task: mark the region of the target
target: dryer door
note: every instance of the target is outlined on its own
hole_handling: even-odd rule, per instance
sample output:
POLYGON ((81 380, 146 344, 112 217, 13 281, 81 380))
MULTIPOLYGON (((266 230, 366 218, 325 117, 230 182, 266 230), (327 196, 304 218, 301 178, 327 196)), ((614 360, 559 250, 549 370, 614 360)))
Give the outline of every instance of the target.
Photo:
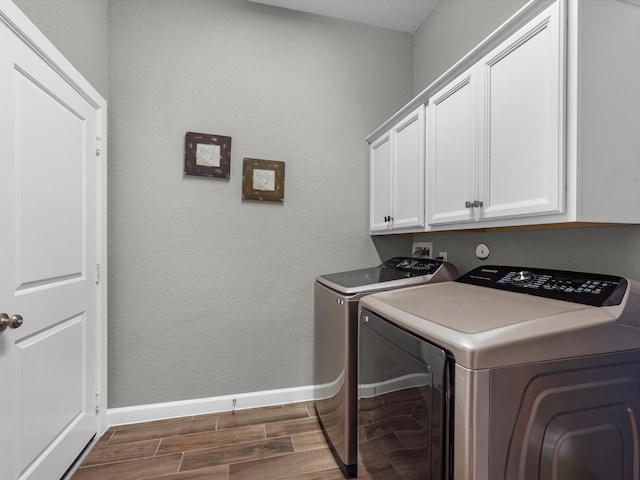
POLYGON ((449 360, 445 351, 399 328, 367 310, 362 310, 360 317, 360 337, 358 391, 359 399, 359 452, 363 465, 372 479, 425 479, 438 480, 446 478, 448 459, 448 423, 449 360))

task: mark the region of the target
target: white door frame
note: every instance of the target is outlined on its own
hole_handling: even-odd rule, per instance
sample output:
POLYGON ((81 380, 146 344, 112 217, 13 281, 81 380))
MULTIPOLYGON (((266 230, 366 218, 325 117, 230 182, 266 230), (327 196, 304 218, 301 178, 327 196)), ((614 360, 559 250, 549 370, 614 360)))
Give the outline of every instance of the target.
POLYGON ((99 408, 96 429, 98 438, 108 429, 107 404, 107 207, 107 102, 80 74, 12 1, 0 0, 0 22, 16 34, 23 42, 28 47, 54 69, 74 89, 94 107, 99 118, 98 129, 101 133, 97 146, 101 153, 95 158, 98 163, 96 169, 96 184, 98 191, 98 202, 96 216, 97 242, 96 249, 97 253, 96 278, 98 288, 96 306, 97 329, 96 372, 97 384, 99 388, 97 401, 99 408))

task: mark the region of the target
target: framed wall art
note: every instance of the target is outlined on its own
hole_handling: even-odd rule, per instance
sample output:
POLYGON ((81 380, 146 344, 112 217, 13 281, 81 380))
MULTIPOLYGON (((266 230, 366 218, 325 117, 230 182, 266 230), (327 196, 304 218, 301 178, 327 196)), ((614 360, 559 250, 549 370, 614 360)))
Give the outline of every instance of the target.
POLYGON ((284 202, 284 191, 285 163, 280 161, 267 160, 248 158, 244 158, 243 167, 242 200, 254 200, 275 201, 284 202))
POLYGON ((231 137, 225 136, 191 132, 187 132, 185 138, 185 153, 184 174, 214 177, 230 178, 231 144, 231 137))

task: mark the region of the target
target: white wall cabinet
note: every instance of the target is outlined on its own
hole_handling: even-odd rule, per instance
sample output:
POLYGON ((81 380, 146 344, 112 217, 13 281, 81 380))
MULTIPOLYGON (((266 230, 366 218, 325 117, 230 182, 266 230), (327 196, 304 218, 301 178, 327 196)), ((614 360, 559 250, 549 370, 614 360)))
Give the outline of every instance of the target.
POLYGON ((370 191, 371 195, 370 226, 371 232, 392 231, 408 228, 424 227, 424 184, 425 152, 424 140, 425 134, 424 106, 420 105, 370 146, 370 191))
POLYGON ((431 97, 427 106, 428 128, 428 224, 433 225, 558 212, 563 208, 564 177, 564 158, 561 139, 561 123, 563 112, 561 98, 563 79, 561 64, 561 52, 564 47, 561 37, 559 4, 555 3, 482 58, 479 62, 431 97))
MULTIPOLYGON (((637 86, 640 66, 640 3, 629 1, 532 0, 486 39, 366 139, 373 146, 409 113, 426 104, 426 178, 425 227, 404 227, 406 233, 484 228, 570 224, 640 224, 640 90, 637 86)), ((414 188, 414 183, 394 179, 393 189, 414 188)), ((376 229, 377 234, 394 232, 396 228, 376 229)))
POLYGON ((427 108, 427 135, 428 139, 427 150, 427 174, 428 224, 441 224, 473 221, 475 211, 466 204, 477 197, 477 158, 478 154, 477 133, 476 69, 472 68, 463 74, 430 98, 427 108))

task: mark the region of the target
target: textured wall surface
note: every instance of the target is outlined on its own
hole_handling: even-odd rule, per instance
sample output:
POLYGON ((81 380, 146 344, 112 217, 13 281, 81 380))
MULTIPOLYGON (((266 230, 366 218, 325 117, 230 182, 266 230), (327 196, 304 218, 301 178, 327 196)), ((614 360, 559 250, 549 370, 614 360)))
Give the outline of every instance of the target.
POLYGON ((104 98, 108 100, 108 0, 14 0, 14 2, 44 34, 68 60, 91 84, 104 98))
POLYGON ((633 225, 617 226, 530 230, 447 233, 416 235, 413 239, 433 242, 435 252, 447 251, 449 260, 456 265, 460 272, 466 272, 477 266, 494 264, 558 269, 619 275, 634 279, 640 279, 640 227, 633 225), (486 243, 490 249, 490 257, 485 260, 478 259, 475 254, 476 244, 486 243))
POLYGON ((109 75, 110 89, 109 154, 110 216, 109 407, 116 407, 242 393, 313 384, 313 280, 319 274, 371 266, 403 244, 409 254, 408 238, 371 239, 368 234, 369 195, 367 135, 412 98, 412 35, 235 0, 117 0, 109 2, 109 75), (184 138, 186 131, 232 136, 231 180, 183 176, 184 138), (242 161, 246 157, 285 161, 285 203, 241 201, 242 161))
MULTIPOLYGON (((34 22, 105 98, 109 92, 109 212, 110 218, 109 407, 116 407, 305 385, 312 383, 312 282, 318 274, 368 266, 393 255, 409 253, 412 236, 368 237, 368 152, 364 138, 524 4, 524 0, 444 0, 415 35, 415 69, 410 35, 231 0, 14 0, 34 22), (233 136, 231 180, 223 180, 182 176, 184 133, 189 130, 233 136), (246 156, 286 161, 286 186, 284 205, 241 202, 241 159, 246 156), (107 36, 107 4, 110 16, 107 36)), ((640 279, 640 226, 558 230, 470 232, 414 236, 434 243, 434 252, 445 251, 462 273, 481 263, 474 255, 476 243, 486 242, 492 254, 484 263, 517 264, 618 274, 640 279)))
POLYGON ((526 4, 528 0, 442 0, 414 35, 414 51, 415 55, 414 72, 414 96, 419 93, 496 29, 520 8, 526 4))

